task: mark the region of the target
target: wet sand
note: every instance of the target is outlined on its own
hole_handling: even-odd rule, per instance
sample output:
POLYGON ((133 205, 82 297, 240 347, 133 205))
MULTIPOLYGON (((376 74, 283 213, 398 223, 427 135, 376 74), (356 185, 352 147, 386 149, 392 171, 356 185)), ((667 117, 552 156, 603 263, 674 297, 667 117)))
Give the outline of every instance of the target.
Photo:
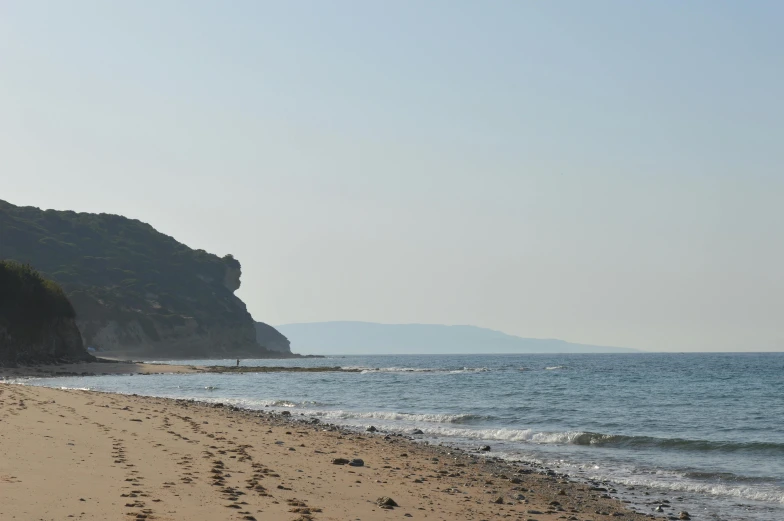
POLYGON ((583 521, 607 519, 637 521, 650 517, 624 510, 624 505, 602 490, 544 470, 520 465, 513 466, 457 450, 411 442, 404 437, 344 430, 290 415, 240 410, 232 407, 177 400, 0 384, 0 519, 37 520, 87 519, 92 520, 378 520, 383 519, 480 520, 503 519, 553 521, 562 519, 583 521), (362 466, 352 466, 338 459, 363 459, 362 466), (398 506, 384 506, 379 498, 391 498, 398 506))

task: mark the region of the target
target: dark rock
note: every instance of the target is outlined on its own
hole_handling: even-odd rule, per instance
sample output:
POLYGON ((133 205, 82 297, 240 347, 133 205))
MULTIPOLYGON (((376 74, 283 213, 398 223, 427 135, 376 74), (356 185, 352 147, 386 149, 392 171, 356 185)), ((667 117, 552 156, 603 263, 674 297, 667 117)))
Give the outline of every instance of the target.
POLYGON ((685 511, 681 511, 679 514, 679 519, 684 520, 688 520, 690 519, 690 515, 689 513, 685 511))
POLYGON ((415 435, 421 435, 425 433, 423 431, 419 429, 416 429, 410 434, 415 435))
POLYGON ((357 467, 361 467, 364 466, 364 462, 362 459, 356 458, 357 459, 352 459, 348 464, 351 466, 357 467))
POLYGON ((387 496, 385 496, 377 499, 376 503, 383 508, 391 508, 399 506, 393 499, 387 496))
POLYGON ((332 460, 332 464, 339 465, 345 465, 350 463, 350 460, 349 460, 345 458, 336 458, 332 460))
POLYGON ((500 496, 493 500, 492 502, 496 504, 504 504, 504 498, 500 496))
POLYGON ((373 427, 375 426, 370 426, 366 428, 367 433, 368 432, 377 432, 377 428, 373 427))
POLYGON ((491 447, 488 445, 484 445, 479 448, 480 451, 482 451, 486 452, 491 451, 491 447))

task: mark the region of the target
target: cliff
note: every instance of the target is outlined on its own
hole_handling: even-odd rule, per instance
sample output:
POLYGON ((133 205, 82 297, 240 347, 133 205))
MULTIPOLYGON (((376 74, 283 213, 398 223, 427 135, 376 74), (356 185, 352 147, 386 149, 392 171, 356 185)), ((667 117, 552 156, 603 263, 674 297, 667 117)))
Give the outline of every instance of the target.
POLYGON ((256 339, 259 344, 269 351, 284 354, 291 355, 290 344, 289 339, 272 326, 261 322, 255 322, 256 335, 256 339))
POLYGON ((86 345, 106 354, 125 357, 160 358, 270 357, 275 356, 257 343, 254 322, 245 305, 234 293, 240 286, 241 264, 230 255, 219 257, 200 250, 194 250, 140 221, 110 214, 92 214, 18 207, 0 200, 0 257, 27 262, 60 285, 75 308, 76 322, 86 345))
POLYGON ((64 361, 93 360, 84 347, 81 336, 75 322, 75 311, 60 287, 42 276, 30 267, 14 262, 0 261, 0 366, 13 367, 19 364, 50 363, 64 361))

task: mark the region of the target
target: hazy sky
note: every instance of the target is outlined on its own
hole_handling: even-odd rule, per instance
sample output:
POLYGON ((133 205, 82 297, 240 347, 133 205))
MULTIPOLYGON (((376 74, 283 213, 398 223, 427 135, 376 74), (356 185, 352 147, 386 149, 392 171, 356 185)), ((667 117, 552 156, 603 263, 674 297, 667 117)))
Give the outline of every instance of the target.
POLYGON ((18 205, 115 213, 141 219, 192 247, 236 256, 243 264, 241 296, 256 319, 272 323, 338 320, 472 324, 525 336, 661 350, 784 350, 784 1, 372 1, 72 1, 0 0, 0 198, 18 205))

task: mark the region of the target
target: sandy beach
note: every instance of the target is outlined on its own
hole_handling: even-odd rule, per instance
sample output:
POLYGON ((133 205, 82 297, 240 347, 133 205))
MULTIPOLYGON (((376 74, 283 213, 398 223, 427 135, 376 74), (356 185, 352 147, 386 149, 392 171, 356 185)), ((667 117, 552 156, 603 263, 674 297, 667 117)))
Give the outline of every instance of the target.
POLYGON ((512 467, 452 449, 414 443, 402 437, 373 433, 356 433, 286 415, 243 410, 188 401, 0 384, 0 519, 37 520, 89 519, 94 520, 357 520, 394 519, 473 520, 494 519, 551 520, 644 519, 649 516, 627 512, 621 502, 588 485, 522 466, 512 467), (362 459, 362 467, 346 464, 340 460, 362 459), (391 498, 396 506, 383 505, 380 498, 391 498))

